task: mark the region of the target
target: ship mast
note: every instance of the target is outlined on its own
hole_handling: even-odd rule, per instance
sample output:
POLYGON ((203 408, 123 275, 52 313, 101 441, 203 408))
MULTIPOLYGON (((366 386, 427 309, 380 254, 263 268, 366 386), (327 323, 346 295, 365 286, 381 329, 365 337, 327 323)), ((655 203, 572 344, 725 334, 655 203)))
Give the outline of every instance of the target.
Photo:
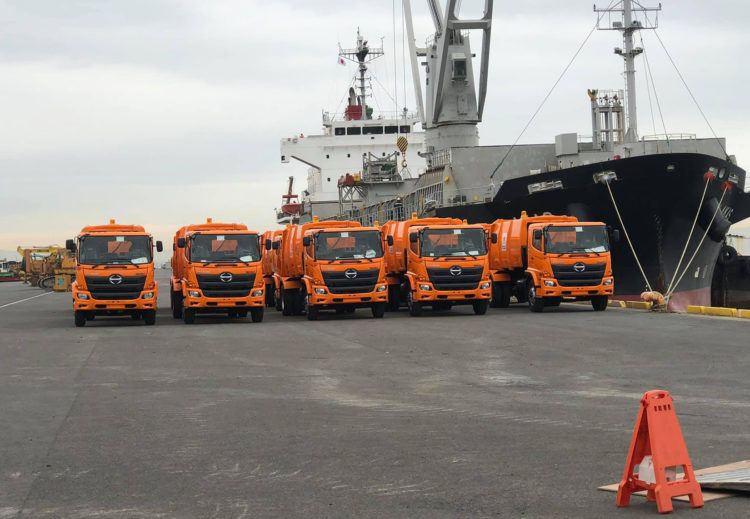
POLYGON ((635 78, 635 58, 643 52, 643 48, 634 46, 633 39, 634 33, 642 29, 656 29, 658 25, 658 13, 661 9, 661 4, 657 7, 644 7, 632 0, 623 0, 618 6, 608 9, 599 9, 594 5, 594 12, 599 13, 597 24, 598 30, 616 30, 622 33, 623 41, 623 48, 618 47, 614 49, 615 54, 623 57, 625 70, 627 129, 625 136, 625 142, 636 142, 638 138, 637 117, 637 102, 635 78), (638 13, 643 13, 643 20, 633 20, 638 13), (654 20, 649 19, 648 13, 655 13, 654 20), (613 19, 613 14, 619 19, 613 19))
POLYGON ((358 64, 358 86, 359 92, 357 105, 361 106, 361 114, 360 119, 364 120, 368 118, 367 93, 368 88, 367 84, 369 79, 367 75, 368 68, 366 64, 384 55, 384 51, 382 47, 378 48, 371 48, 368 41, 363 39, 358 27, 357 34, 357 48, 345 49, 339 45, 339 57, 358 64))

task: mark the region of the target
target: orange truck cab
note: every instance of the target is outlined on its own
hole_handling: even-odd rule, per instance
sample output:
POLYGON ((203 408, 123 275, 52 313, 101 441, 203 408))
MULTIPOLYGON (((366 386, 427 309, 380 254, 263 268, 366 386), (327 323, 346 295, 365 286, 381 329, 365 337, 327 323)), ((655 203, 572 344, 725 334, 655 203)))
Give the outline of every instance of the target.
MULTIPOLYGON (((546 306, 559 306, 563 299, 589 300, 596 311, 606 310, 609 298, 614 291, 609 240, 610 229, 602 222, 579 222, 576 217, 551 215, 528 217, 524 211, 519 219, 498 220, 488 225, 491 237, 490 254, 490 266, 493 288, 493 307, 508 307, 511 295, 515 295, 520 302, 527 301, 532 312, 542 312, 546 306)), ((618 231, 613 231, 613 239, 618 240, 618 231)))
POLYGON ((283 232, 283 228, 264 232, 261 239, 262 251, 262 266, 265 289, 265 302, 267 307, 274 307, 278 305, 275 296, 275 289, 274 273, 278 260, 278 246, 274 248, 273 243, 277 241, 280 242, 283 232))
MULTIPOLYGON (((154 277, 153 238, 139 225, 117 225, 113 219, 109 224, 84 227, 76 238, 67 240, 65 245, 76 257, 76 281, 71 284, 74 312, 74 322, 77 327, 82 327, 98 315, 129 315, 134 320, 142 319, 148 325, 155 325, 158 290, 154 277)), ((158 240, 155 245, 158 252, 162 252, 162 243, 158 240)))
POLYGON ((279 241, 266 241, 266 246, 277 250, 278 260, 274 274, 277 300, 283 315, 307 315, 308 320, 317 320, 320 310, 335 309, 337 313, 352 313, 358 308, 371 308, 373 317, 380 318, 385 314, 387 299, 387 287, 384 277, 382 240, 379 227, 362 227, 360 223, 349 221, 330 221, 320 222, 315 220, 309 223, 286 226, 279 241))
POLYGON ((448 309, 455 305, 472 305, 476 315, 485 314, 491 298, 491 284, 489 276, 486 228, 480 224, 468 224, 461 220, 446 218, 434 218, 418 219, 414 215, 411 220, 387 222, 382 229, 386 244, 386 268, 390 309, 398 310, 402 301, 406 303, 412 316, 420 316, 425 305, 436 309, 448 309))
POLYGON ((249 313, 253 322, 262 322, 264 314, 264 286, 259 235, 242 224, 213 223, 209 218, 206 223, 186 226, 179 229, 174 236, 171 279, 170 283, 171 305, 174 318, 182 318, 186 324, 194 324, 197 314, 225 313, 232 317, 245 318, 249 313))

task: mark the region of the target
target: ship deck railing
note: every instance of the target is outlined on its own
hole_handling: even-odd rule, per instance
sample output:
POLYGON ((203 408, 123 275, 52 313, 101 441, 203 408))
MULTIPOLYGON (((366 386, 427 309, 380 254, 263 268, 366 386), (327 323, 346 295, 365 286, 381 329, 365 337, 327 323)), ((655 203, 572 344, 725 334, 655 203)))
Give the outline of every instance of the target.
POLYGON ((668 141, 675 140, 673 141, 682 140, 697 140, 697 134, 677 133, 665 133, 663 134, 644 135, 641 138, 642 141, 668 141))

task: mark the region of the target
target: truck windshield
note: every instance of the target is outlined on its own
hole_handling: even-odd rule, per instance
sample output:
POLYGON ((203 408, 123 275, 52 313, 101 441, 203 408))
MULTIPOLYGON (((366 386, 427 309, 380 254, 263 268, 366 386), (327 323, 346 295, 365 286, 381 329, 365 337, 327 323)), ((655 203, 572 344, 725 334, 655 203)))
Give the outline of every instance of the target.
POLYGON ((427 229, 422 232, 421 243, 421 256, 426 257, 480 256, 486 254, 486 240, 484 231, 481 229, 473 228, 471 229, 427 229))
POLYGON ((238 262, 254 262, 260 260, 259 238, 257 234, 196 234, 191 237, 190 256, 190 261, 195 263, 238 262))
POLYGON ((113 236, 84 236, 80 238, 79 247, 80 251, 78 260, 80 264, 96 265, 109 264, 149 264, 152 260, 151 238, 145 235, 127 236, 113 236))
POLYGON ((551 226, 546 229, 545 234, 545 252, 557 254, 580 253, 603 253, 609 251, 609 246, 606 228, 605 226, 551 226))
POLYGON ((370 259, 382 257, 383 253, 380 233, 376 231, 343 231, 339 232, 322 232, 318 233, 315 239, 315 258, 322 260, 363 259, 370 259))

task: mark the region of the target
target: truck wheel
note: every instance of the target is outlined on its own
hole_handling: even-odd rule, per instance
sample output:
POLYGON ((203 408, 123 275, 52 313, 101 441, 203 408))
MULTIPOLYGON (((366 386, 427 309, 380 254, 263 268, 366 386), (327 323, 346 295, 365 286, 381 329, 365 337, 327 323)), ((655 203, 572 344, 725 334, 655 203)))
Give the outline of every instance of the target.
POLYGON ((151 326, 155 324, 156 320, 156 310, 146 310, 142 312, 144 323, 149 326, 151 326))
POLYGON ((178 319, 182 318, 183 306, 183 296, 181 292, 171 292, 171 302, 172 312, 173 318, 178 319))
POLYGON ((193 308, 185 308, 183 311, 183 320, 185 324, 190 325, 195 323, 196 315, 196 310, 193 308))
POLYGON ((318 320, 319 314, 319 307, 309 304, 310 298, 308 294, 305 294, 303 301, 303 309, 306 314, 308 321, 314 321, 318 320))
POLYGON ((264 310, 263 306, 258 308, 252 308, 250 309, 251 321, 254 323, 259 323, 263 321, 264 314, 264 310))
POLYGON ((492 282, 492 300, 490 306, 494 308, 506 308, 510 305, 511 289, 509 284, 506 283, 492 282))
POLYGON ((473 310, 476 315, 485 315, 489 306, 489 300, 480 300, 472 303, 473 310))
POLYGON ((372 305, 372 314, 374 318, 383 318, 386 310, 386 303, 376 303, 372 305))
POLYGON ((608 304, 608 296, 593 296, 591 299, 592 308, 596 311, 606 311, 608 304))
POLYGON ((274 290, 274 306, 277 311, 282 311, 282 297, 280 289, 279 291, 274 290))
POLYGON ((399 285, 388 285, 388 300, 387 309, 390 311, 398 311, 400 307, 400 289, 399 285))
POLYGON ((286 290, 282 290, 281 295, 281 311, 284 316, 290 316, 294 314, 294 304, 295 294, 290 292, 286 290))
POLYGON ((527 284, 527 299, 529 307, 531 311, 536 313, 543 312, 545 305, 544 299, 536 297, 536 290, 532 280, 529 280, 527 284))
POLYGON ((410 315, 414 317, 419 317, 422 313, 422 302, 417 302, 413 300, 413 295, 410 290, 407 295, 407 302, 409 310, 410 315))
POLYGON ((83 311, 74 311, 74 322, 76 327, 83 327, 86 325, 87 317, 87 312, 83 311))

